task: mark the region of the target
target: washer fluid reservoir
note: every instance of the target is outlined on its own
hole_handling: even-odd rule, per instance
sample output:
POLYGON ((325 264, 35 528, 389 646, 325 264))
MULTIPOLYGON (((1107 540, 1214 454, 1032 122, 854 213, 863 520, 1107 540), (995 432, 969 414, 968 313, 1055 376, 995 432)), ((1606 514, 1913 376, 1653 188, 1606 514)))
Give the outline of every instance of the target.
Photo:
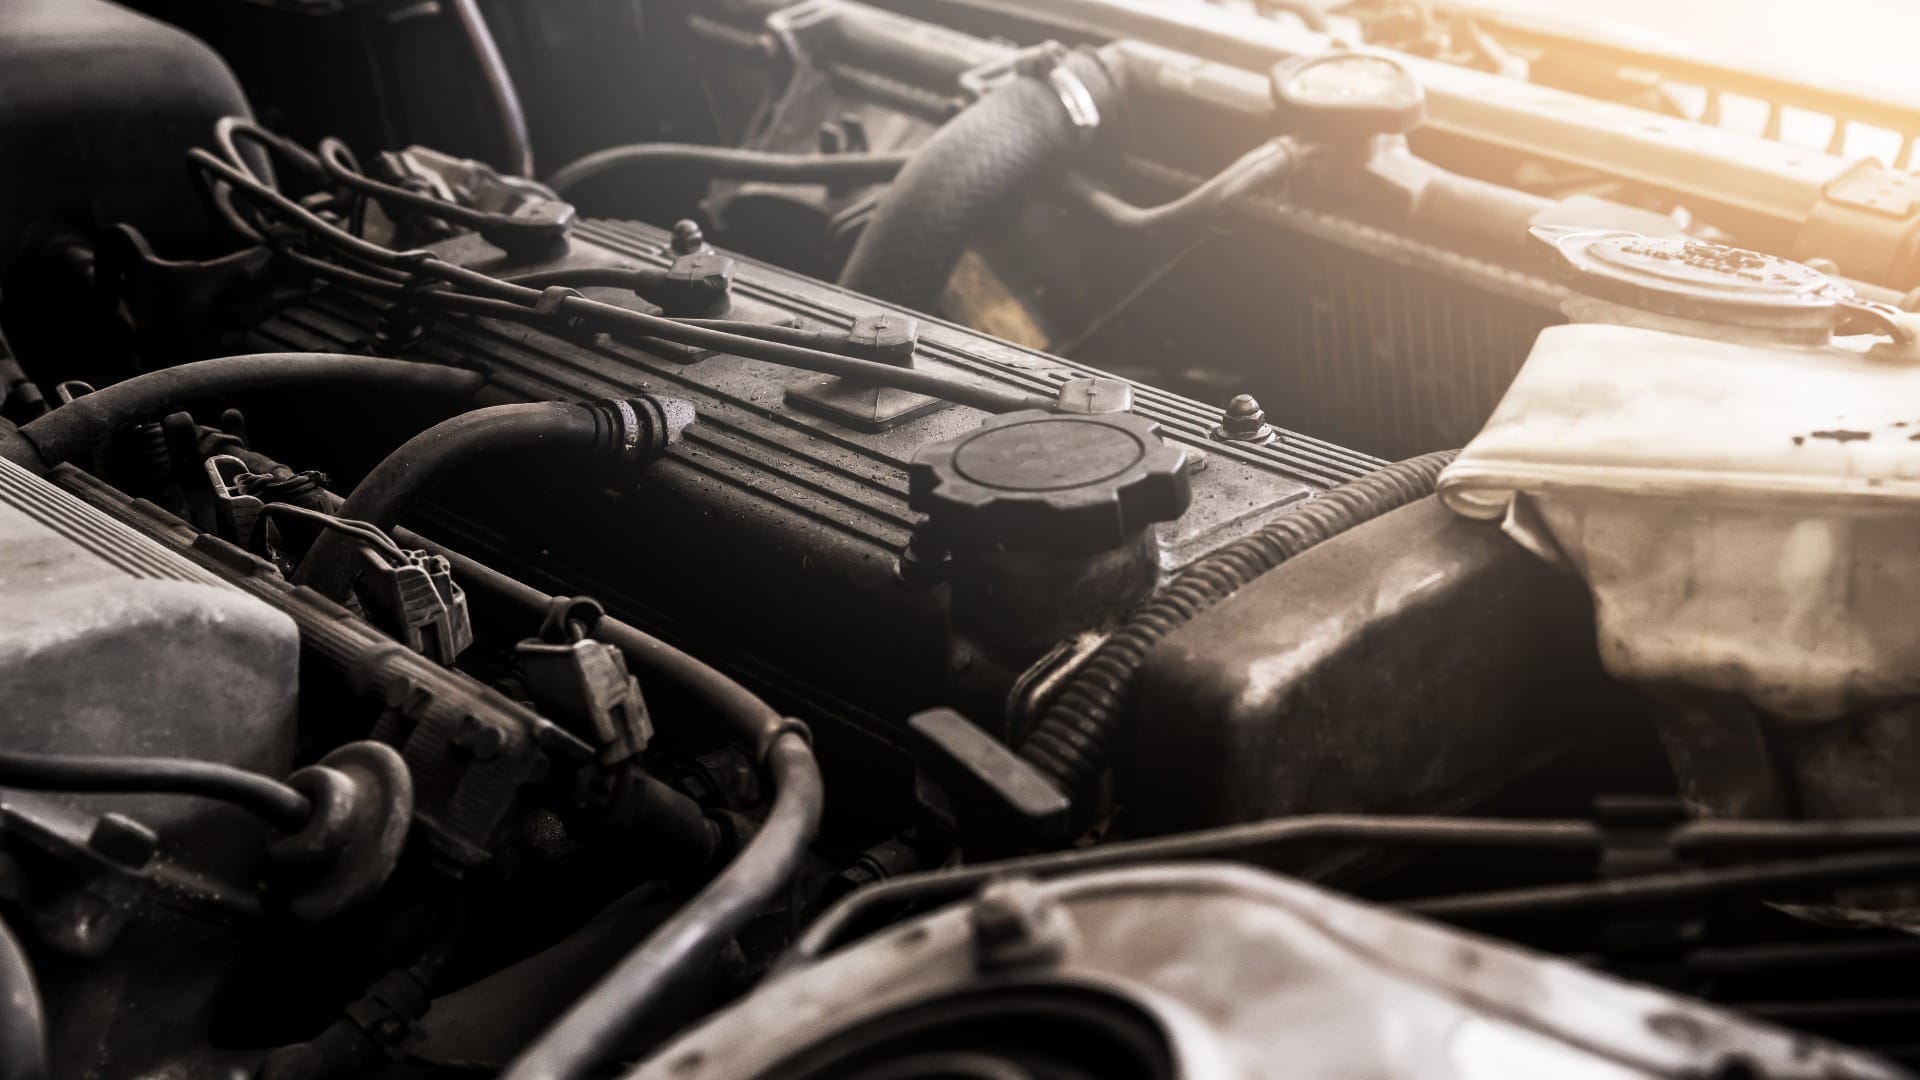
POLYGON ((1732 692, 1777 719, 1828 719, 1920 696, 1920 453, 1920 349, 1904 313, 1856 298, 1848 288, 1803 265, 1714 244, 1612 233, 1538 229, 1581 295, 1566 305, 1575 323, 1546 330, 1492 418, 1439 481, 1444 503, 1466 516, 1499 520, 1521 544, 1584 575, 1595 598, 1602 658, 1615 676, 1661 687, 1732 692))

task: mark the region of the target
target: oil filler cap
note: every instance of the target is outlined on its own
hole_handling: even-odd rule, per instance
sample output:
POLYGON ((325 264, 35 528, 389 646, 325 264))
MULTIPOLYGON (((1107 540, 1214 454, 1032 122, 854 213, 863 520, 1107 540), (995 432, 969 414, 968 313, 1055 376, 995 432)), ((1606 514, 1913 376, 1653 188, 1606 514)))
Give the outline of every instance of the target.
POLYGON ((1154 421, 1131 413, 1063 414, 1035 410, 1001 414, 963 436, 922 447, 910 468, 910 506, 929 515, 930 538, 945 548, 956 550, 1005 549, 1075 555, 1090 554, 1122 546, 1152 524, 1181 516, 1191 499, 1184 450, 1164 442, 1154 421))

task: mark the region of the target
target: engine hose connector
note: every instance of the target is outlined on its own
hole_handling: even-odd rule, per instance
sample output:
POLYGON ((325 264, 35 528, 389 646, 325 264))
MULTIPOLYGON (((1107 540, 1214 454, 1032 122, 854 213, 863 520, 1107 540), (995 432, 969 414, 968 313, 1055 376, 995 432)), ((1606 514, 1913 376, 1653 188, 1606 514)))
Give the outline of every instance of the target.
MULTIPOLYGON (((388 531, 435 486, 478 460, 516 452, 573 453, 586 457, 609 457, 630 465, 654 459, 675 443, 696 417, 692 404, 683 400, 643 395, 628 399, 583 404, 548 402, 491 406, 458 415, 417 434, 374 467, 340 506, 337 516, 388 531)), ((338 600, 352 592, 355 564, 352 540, 328 533, 318 538, 292 579, 338 600)))
POLYGON ((1055 48, 977 78, 981 98, 939 129, 900 171, 856 245, 838 280, 841 286, 923 311, 933 308, 967 245, 992 226, 1005 208, 1037 182, 1063 170, 1088 151, 1096 133, 1114 127, 1124 99, 1119 79, 1098 53, 1055 48))

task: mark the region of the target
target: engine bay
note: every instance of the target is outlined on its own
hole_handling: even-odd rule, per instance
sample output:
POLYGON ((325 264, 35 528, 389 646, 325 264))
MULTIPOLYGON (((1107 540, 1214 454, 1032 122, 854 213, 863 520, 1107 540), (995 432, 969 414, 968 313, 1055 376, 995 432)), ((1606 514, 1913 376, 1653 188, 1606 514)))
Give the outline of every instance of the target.
POLYGON ((1920 1065, 1911 972, 1920 859, 1920 638, 1911 627, 1920 451, 1920 187, 1907 158, 1853 154, 1847 130, 1920 131, 1897 103, 1443 2, 1123 0, 0 0, 0 451, 0 998, 0 1063, 9 1077, 983 1078, 1349 1076, 1895 1077, 1920 1065), (1720 123, 1736 95, 1834 118, 1824 149, 1720 123))

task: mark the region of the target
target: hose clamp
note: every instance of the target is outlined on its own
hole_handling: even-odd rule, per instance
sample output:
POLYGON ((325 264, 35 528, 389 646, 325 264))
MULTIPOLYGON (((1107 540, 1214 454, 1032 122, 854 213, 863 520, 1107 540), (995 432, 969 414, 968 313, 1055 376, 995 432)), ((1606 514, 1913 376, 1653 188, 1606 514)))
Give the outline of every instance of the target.
POLYGON ((612 402, 620 420, 621 436, 621 453, 625 456, 637 455, 643 435, 639 417, 631 402, 623 399, 617 399, 612 402))
POLYGON ((1066 63, 1071 53, 1057 41, 1048 41, 963 72, 958 80, 962 89, 972 100, 977 101, 1007 82, 1019 77, 1043 78, 1059 98, 1069 119, 1084 141, 1091 140, 1102 122, 1101 113, 1091 89, 1066 63))
POLYGON ((593 404, 617 431, 617 442, 611 447, 620 457, 635 461, 650 461, 681 441, 683 432, 697 419, 693 404, 683 399, 644 394, 624 399, 604 399, 593 404))
POLYGON ((1048 81, 1060 99, 1070 121, 1075 127, 1083 144, 1092 140, 1101 124, 1101 115, 1091 90, 1074 72, 1063 64, 1058 64, 1047 73, 1048 81))

